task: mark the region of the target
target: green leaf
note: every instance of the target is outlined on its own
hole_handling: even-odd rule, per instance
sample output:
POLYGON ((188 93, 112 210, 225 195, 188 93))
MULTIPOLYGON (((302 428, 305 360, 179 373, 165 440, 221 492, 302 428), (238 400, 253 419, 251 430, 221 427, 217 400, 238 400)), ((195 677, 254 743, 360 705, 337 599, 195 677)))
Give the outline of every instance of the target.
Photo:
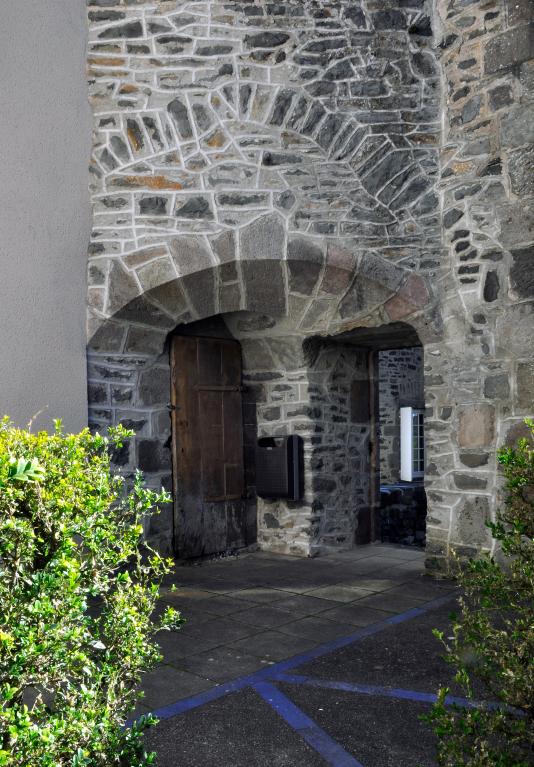
MULTIPOLYGON (((158 662, 159 654, 154 639, 160 625, 156 609, 161 581, 169 571, 169 562, 141 547, 143 524, 163 495, 145 489, 139 476, 129 486, 110 470, 110 450, 116 441, 131 436, 124 430, 116 430, 107 438, 87 431, 65 435, 59 422, 53 434, 18 430, 5 419, 0 422, 0 732, 0 767, 144 767, 155 762, 143 747, 143 732, 153 721, 147 718, 141 727, 124 728, 124 723, 136 705, 140 675, 158 662), (33 705, 23 705, 28 695, 33 705)), ((166 615, 167 624, 180 625, 180 615, 175 611, 166 615)))

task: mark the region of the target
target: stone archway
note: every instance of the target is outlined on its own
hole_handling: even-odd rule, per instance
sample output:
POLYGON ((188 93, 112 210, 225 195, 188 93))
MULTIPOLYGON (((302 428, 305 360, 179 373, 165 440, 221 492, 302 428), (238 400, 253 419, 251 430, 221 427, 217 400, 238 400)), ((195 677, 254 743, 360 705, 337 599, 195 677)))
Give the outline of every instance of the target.
MULTIPOLYGON (((437 137, 440 127, 435 102, 440 80, 435 55, 425 31, 431 20, 418 9, 381 12, 343 2, 328 9, 328 22, 304 3, 287 16, 268 4, 220 6, 210 3, 200 14, 177 14, 174 3, 136 4, 121 14, 100 10, 90 27, 90 91, 96 117, 91 186, 95 212, 89 270, 89 374, 92 423, 99 426, 122 419, 137 427, 139 436, 122 459, 125 469, 141 465, 155 483, 168 482, 169 470, 164 447, 167 432, 168 370, 165 341, 175 327, 214 316, 245 312, 270 318, 259 343, 286 375, 306 337, 333 336, 360 326, 377 327, 399 319, 413 325, 425 345, 441 339, 440 314, 432 283, 447 270, 438 257, 437 137)), ((245 362, 256 351, 243 332, 245 362)), ((303 377, 309 374, 305 360, 300 367, 303 377)), ((154 537, 164 543, 163 527, 154 537)))
MULTIPOLYGON (((91 423, 98 429, 119 421, 136 430, 137 436, 115 459, 125 473, 140 467, 150 484, 172 488, 169 434, 170 371, 166 339, 177 326, 220 315, 227 317, 233 336, 242 342, 245 379, 251 393, 248 403, 257 408, 259 431, 262 435, 299 430, 312 444, 317 428, 317 382, 330 376, 330 366, 355 371, 361 377, 366 375, 353 350, 329 349, 327 339, 359 326, 378 326, 403 317, 427 340, 440 331, 435 326, 436 307, 429 288, 421 277, 370 254, 358 257, 339 247, 313 247, 301 237, 275 258, 235 259, 168 279, 170 271, 186 263, 198 265, 207 254, 194 239, 176 242, 177 252, 165 255, 148 251, 131 269, 120 263, 112 264, 107 276, 105 305, 111 316, 91 320, 93 333, 89 342, 89 392, 91 423), (302 344, 310 337, 324 337, 322 368, 308 358, 302 344), (292 407, 289 392, 297 389, 296 407, 292 407), (141 281, 150 288, 142 292, 141 281)), ((300 554, 318 553, 326 545, 352 546, 355 532, 346 510, 337 516, 324 501, 330 487, 325 464, 317 462, 317 449, 310 449, 307 467, 308 482, 303 503, 263 507, 259 518, 259 536, 263 547, 300 554)), ((160 550, 170 552, 172 537, 172 511, 166 510, 154 520, 149 537, 160 550)), ((257 242, 275 243, 277 238, 266 235, 273 223, 270 217, 253 223, 244 235, 257 242)))
POLYGON ((294 331, 306 334, 336 334, 360 325, 378 325, 400 320, 409 322, 426 341, 441 335, 439 312, 428 283, 423 276, 371 253, 363 253, 333 244, 324 245, 303 237, 293 237, 284 248, 284 228, 274 213, 259 219, 243 229, 240 236, 241 259, 237 256, 235 241, 225 236, 225 260, 214 263, 215 257, 202 242, 188 236, 171 241, 168 250, 151 248, 139 251, 132 258, 112 259, 101 276, 101 312, 93 312, 89 319, 89 348, 93 353, 138 351, 140 328, 150 329, 154 335, 154 350, 158 331, 161 339, 174 326, 228 312, 243 311, 263 313, 285 318, 294 331), (252 257, 243 246, 250 241, 252 257))
MULTIPOLYGON (((484 522, 494 517, 500 481, 493 458, 496 448, 533 408, 531 348, 532 324, 531 232, 523 167, 530 148, 516 123, 528 100, 528 53, 524 47, 507 46, 512 56, 501 61, 502 42, 527 33, 525 14, 500 13, 487 24, 479 8, 483 39, 473 34, 472 7, 453 15, 441 0, 432 13, 421 3, 398 3, 387 10, 369 2, 306 3, 208 3, 192 12, 167 0, 139 1, 116 8, 89 7, 89 86, 95 121, 91 187, 94 215, 89 272, 90 399, 93 423, 104 425, 131 412, 150 440, 158 406, 141 419, 135 393, 147 366, 165 366, 158 354, 172 325, 215 313, 248 309, 276 313, 305 336, 402 319, 415 327, 424 346, 429 456, 426 475, 429 504, 427 552, 435 569, 444 567, 453 548, 466 555, 491 545, 484 522), (499 158, 489 135, 499 138, 499 158)), ((138 447, 128 459, 133 468, 138 447)))

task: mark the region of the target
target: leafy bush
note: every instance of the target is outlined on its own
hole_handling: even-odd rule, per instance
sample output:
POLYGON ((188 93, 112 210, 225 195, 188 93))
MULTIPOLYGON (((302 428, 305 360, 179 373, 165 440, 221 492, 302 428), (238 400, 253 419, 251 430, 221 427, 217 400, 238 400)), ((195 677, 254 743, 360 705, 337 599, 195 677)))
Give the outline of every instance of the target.
POLYGON ((531 436, 519 440, 515 448, 504 448, 499 451, 498 459, 504 470, 507 495, 505 507, 496 523, 488 524, 502 552, 498 560, 485 556, 471 561, 459 576, 466 596, 461 599, 461 614, 454 619, 453 640, 448 645, 441 632, 435 632, 447 647, 447 659, 457 670, 455 678, 469 698, 496 702, 496 708, 461 708, 444 706, 447 689, 440 690, 438 701, 429 717, 439 740, 439 764, 448 767, 525 767, 534 765, 534 421, 526 420, 531 436))
POLYGON ((154 756, 143 752, 142 730, 154 721, 147 717, 129 729, 123 726, 128 713, 135 707, 140 675, 160 658, 154 639, 156 631, 178 625, 180 615, 169 608, 158 622, 153 619, 160 581, 169 570, 170 562, 142 546, 142 519, 158 504, 169 501, 167 495, 143 489, 141 476, 137 474, 131 494, 126 492, 123 479, 110 472, 110 453, 132 434, 121 428, 111 430, 108 439, 85 430, 76 435, 64 434, 58 421, 53 435, 14 429, 6 418, 0 422, 0 764, 4 767, 111 767, 142 767, 154 763, 154 756))

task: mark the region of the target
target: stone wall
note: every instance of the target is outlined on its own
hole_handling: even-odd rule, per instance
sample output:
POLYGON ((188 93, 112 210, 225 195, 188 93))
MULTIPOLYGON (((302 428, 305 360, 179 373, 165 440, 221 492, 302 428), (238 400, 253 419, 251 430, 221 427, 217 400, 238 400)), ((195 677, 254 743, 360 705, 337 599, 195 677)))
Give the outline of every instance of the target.
MULTIPOLYGON (((170 413, 167 406, 170 402, 170 369, 168 349, 155 357, 139 344, 137 354, 129 354, 126 358, 119 354, 108 354, 104 357, 90 357, 88 366, 89 386, 89 425, 92 430, 105 431, 109 425, 120 423, 136 432, 136 438, 125 443, 114 456, 115 466, 130 480, 137 467, 144 473, 147 484, 155 489, 163 487, 171 492, 173 488, 171 464, 171 428, 170 413)), ((152 543, 163 553, 170 554, 173 546, 173 510, 170 504, 164 506, 159 514, 151 519, 148 533, 152 543)))
POLYGON ((532 174, 534 89, 533 4, 527 0, 489 0, 485 2, 438 1, 441 24, 439 45, 444 85, 444 129, 441 154, 441 192, 443 208, 443 242, 451 273, 441 284, 446 333, 443 344, 425 350, 426 397, 433 416, 427 419, 427 444, 431 449, 425 480, 430 510, 427 521, 428 551, 434 567, 442 564, 452 546, 465 554, 491 543, 484 524, 502 501, 499 491, 500 483, 495 461, 495 449, 517 431, 523 417, 534 412, 534 383, 531 357, 534 332, 534 213, 532 174))
MULTIPOLYGON (((534 407, 530 347, 534 327, 532 307, 532 186, 526 169, 531 148, 532 73, 528 17, 532 6, 525 0, 437 0, 437 14, 422 0, 236 2, 100 0, 90 5, 89 83, 96 124, 91 179, 94 219, 89 269, 90 404, 94 423, 102 426, 121 418, 143 421, 142 433, 124 458, 124 471, 148 461, 155 482, 169 476, 162 446, 167 434, 168 366, 164 339, 176 326, 213 315, 245 311, 273 319, 278 337, 331 337, 356 328, 376 328, 400 320, 414 328, 425 351, 425 367, 429 566, 440 569, 454 546, 466 552, 489 545, 484 520, 493 513, 498 483, 494 457, 496 445, 534 407)), ((329 463, 318 469, 310 452, 310 504, 306 510, 277 509, 269 532, 261 509, 260 540, 297 541, 296 551, 310 554, 317 541, 346 545, 353 531, 328 515, 336 505, 320 481, 330 475, 329 463)), ((282 391, 269 384, 267 398, 299 396, 295 407, 313 408, 311 384, 294 369, 292 345, 278 349, 282 391)), ((291 400, 250 402, 248 430, 267 428, 269 408, 293 408, 291 400)), ((322 407, 342 406, 319 385, 322 407)))
POLYGON ((399 486, 382 487, 380 494, 380 533, 381 541, 395 544, 424 547, 426 540, 426 524, 427 504, 425 491, 422 483, 399 486))
MULTIPOLYGON (((258 399, 246 403, 246 439, 249 454, 259 431, 308 430, 306 499, 301 511, 281 505, 259 512, 259 539, 263 546, 306 553, 330 544, 353 545, 359 504, 368 503, 367 474, 359 470, 358 446, 367 440, 369 425, 334 424, 348 412, 347 393, 331 376, 356 363, 326 355, 333 369, 294 368, 306 335, 340 332, 359 324, 377 325, 408 317, 426 338, 440 331, 426 277, 438 265, 428 254, 438 246, 437 196, 431 191, 437 177, 439 112, 438 75, 430 45, 430 18, 419 0, 391 10, 372 0, 365 4, 288 1, 284 3, 134 2, 104 0, 90 4, 90 91, 95 117, 94 152, 91 170, 94 220, 89 269, 90 400, 92 425, 97 429, 120 420, 139 430, 137 439, 118 457, 126 473, 140 465, 152 484, 170 484, 168 397, 169 377, 165 338, 174 327, 197 319, 242 310, 267 315, 269 324, 284 319, 276 340, 269 340, 270 327, 261 329, 265 340, 248 343, 242 331, 245 375, 264 377, 271 369, 256 371, 262 356, 275 349, 275 380, 256 381, 258 399)), ((170 513, 163 514, 149 534, 161 549, 169 548, 170 513)))
MULTIPOLYGON (((235 260, 278 259, 287 245, 292 256, 318 262, 327 241, 350 242, 352 256, 372 250, 411 269, 423 263, 428 268, 429 252, 438 248, 437 198, 431 191, 438 172, 439 76, 430 46, 431 24, 420 0, 387 9, 375 0, 357 6, 350 0, 332 4, 311 0, 241 3, 100 0, 89 7, 90 31, 89 61, 90 93, 95 115, 94 153, 91 170, 94 213, 90 278, 90 304, 97 314, 112 315, 128 300, 162 282, 235 260)), ((216 303, 219 311, 239 309, 238 275, 227 272, 216 303)), ((312 329, 328 308, 320 301, 299 307, 306 316, 303 328, 312 329)), ((384 295, 355 296, 345 313, 382 303, 384 295)), ((300 295, 304 274, 295 275, 292 292, 300 295)))
MULTIPOLYGON (((331 547, 349 548, 354 545, 360 516, 369 506, 369 420, 361 424, 351 411, 351 386, 354 381, 367 380, 367 354, 353 346, 329 340, 319 341, 307 352, 302 335, 286 335, 282 324, 275 323, 270 317, 240 314, 227 316, 226 321, 234 337, 240 340, 243 352, 245 396, 251 405, 245 412, 250 428, 246 435, 245 453, 251 456, 258 437, 300 434, 304 444, 304 494, 301 502, 273 501, 258 498, 258 541, 262 547, 283 553, 314 555, 331 547)), ((255 497, 254 467, 251 468, 250 496, 255 497)))
POLYGON ((416 348, 396 349, 379 352, 379 412, 380 430, 379 434, 380 446, 380 484, 394 484, 400 482, 400 406, 424 407, 424 388, 423 355, 422 349, 416 348))

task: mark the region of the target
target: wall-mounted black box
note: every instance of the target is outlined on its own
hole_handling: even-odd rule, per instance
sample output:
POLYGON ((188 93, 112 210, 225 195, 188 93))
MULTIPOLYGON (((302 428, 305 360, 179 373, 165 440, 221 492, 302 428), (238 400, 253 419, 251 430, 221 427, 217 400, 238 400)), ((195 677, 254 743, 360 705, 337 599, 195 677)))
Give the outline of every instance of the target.
POLYGON ((303 490, 303 442, 301 437, 297 435, 262 438, 258 440, 256 450, 256 490, 258 496, 266 498, 284 498, 290 500, 300 500, 303 490))

